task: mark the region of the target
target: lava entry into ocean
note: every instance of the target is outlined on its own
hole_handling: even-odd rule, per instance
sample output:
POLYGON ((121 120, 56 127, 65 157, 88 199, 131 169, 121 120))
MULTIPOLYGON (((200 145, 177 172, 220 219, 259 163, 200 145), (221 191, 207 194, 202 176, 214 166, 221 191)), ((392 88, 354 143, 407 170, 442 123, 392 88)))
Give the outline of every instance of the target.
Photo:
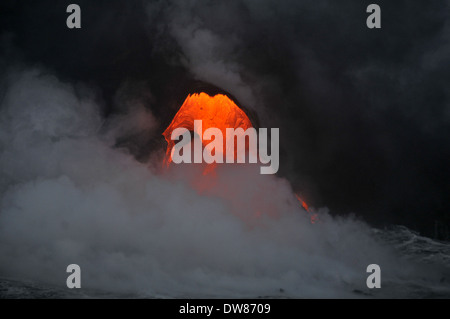
MULTIPOLYGON (((240 108, 227 96, 223 94, 218 94, 211 96, 206 93, 202 92, 188 95, 184 102, 163 134, 168 144, 164 161, 164 166, 169 167, 173 160, 173 151, 175 142, 171 137, 174 130, 178 128, 184 128, 192 132, 198 136, 203 136, 203 133, 209 128, 218 128, 225 136, 227 128, 235 129, 240 128, 242 129, 235 138, 240 139, 248 128, 254 128, 247 114, 240 108), (200 128, 193 124, 195 120, 202 120, 202 125, 200 128)), ((215 182, 216 170, 217 166, 215 162, 207 165, 203 172, 202 176, 197 176, 192 185, 200 192, 210 189, 215 182)), ((313 224, 317 221, 317 214, 312 211, 305 202, 296 193, 295 195, 302 208, 310 215, 310 219, 313 224)), ((235 159, 237 154, 237 143, 233 143, 234 152, 233 152, 235 159)), ((209 140, 202 140, 202 147, 208 147, 209 140)), ((222 154, 226 154, 226 149, 229 145, 223 144, 222 154)), ((263 209, 260 209, 255 212, 255 216, 260 216, 263 209)), ((245 142, 245 149, 248 150, 249 145, 245 142)))

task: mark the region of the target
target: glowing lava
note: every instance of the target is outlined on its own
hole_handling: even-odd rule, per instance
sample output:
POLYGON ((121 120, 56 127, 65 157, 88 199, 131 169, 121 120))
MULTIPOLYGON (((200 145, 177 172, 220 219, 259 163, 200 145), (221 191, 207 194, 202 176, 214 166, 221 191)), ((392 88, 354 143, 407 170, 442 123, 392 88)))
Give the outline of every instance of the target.
POLYGON ((299 195, 295 194, 295 195, 297 199, 301 204, 303 208, 307 211, 309 211, 309 208, 305 201, 302 200, 299 195))
MULTIPOLYGON (((174 117, 170 124, 163 133, 163 135, 168 144, 164 161, 164 165, 168 167, 172 161, 172 151, 176 143, 172 138, 172 132, 178 128, 184 128, 192 132, 198 136, 202 137, 207 129, 212 128, 218 128, 225 137, 227 128, 231 128, 235 129, 242 128, 244 132, 253 126, 250 120, 243 110, 238 107, 230 98, 223 94, 219 94, 212 96, 202 92, 188 95, 184 102, 174 117), (199 127, 194 125, 194 120, 201 120, 203 124, 199 127)), ((247 207, 248 204, 253 202, 246 197, 236 196, 234 185, 228 185, 226 181, 221 181, 224 183, 221 188, 216 188, 215 163, 207 165, 202 174, 207 176, 196 176, 193 182, 194 188, 201 192, 208 192, 229 200, 233 203, 233 212, 237 215, 246 220, 259 219, 262 215, 277 216, 277 207, 269 201, 267 202, 263 199, 257 201, 257 207, 247 207), (248 212, 253 211, 252 215, 244 214, 241 212, 248 212)), ((296 196, 302 206, 307 212, 313 225, 318 221, 317 215, 296 193, 296 196)), ((206 148, 210 141, 202 139, 201 145, 206 148)), ((226 145, 224 142, 223 147, 223 154, 225 154, 226 145)), ((242 134, 235 137, 242 137, 242 134)))
MULTIPOLYGON (((174 129, 183 127, 195 133, 199 136, 203 136, 204 131, 209 128, 217 128, 221 130, 223 135, 225 136, 227 128, 242 128, 244 131, 253 126, 245 113, 229 98, 226 95, 218 94, 212 97, 204 92, 192 94, 188 96, 170 124, 163 134, 168 144, 164 163, 168 166, 172 161, 171 151, 176 143, 170 138, 174 129), (202 120, 202 132, 197 132, 194 131, 194 120, 202 120)), ((202 141, 204 147, 210 141, 202 141)), ((223 153, 225 154, 225 144, 223 153)))
POLYGON ((297 194, 295 194, 295 196, 300 203, 303 208, 308 212, 310 216, 310 220, 312 224, 315 224, 318 220, 318 214, 313 212, 309 207, 305 201, 297 194))

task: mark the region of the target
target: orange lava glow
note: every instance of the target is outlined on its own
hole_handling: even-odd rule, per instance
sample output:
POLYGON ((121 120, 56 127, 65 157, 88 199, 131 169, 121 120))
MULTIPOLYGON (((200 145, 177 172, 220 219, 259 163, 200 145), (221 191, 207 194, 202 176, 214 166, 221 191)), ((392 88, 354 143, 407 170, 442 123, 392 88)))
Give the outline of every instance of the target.
MULTIPOLYGON (((172 150, 176 143, 171 138, 172 132, 178 128, 184 128, 202 137, 205 131, 209 128, 217 128, 221 131, 223 136, 226 136, 226 128, 232 128, 234 129, 241 128, 245 131, 253 126, 250 120, 243 110, 238 107, 230 98, 223 94, 219 94, 212 96, 202 92, 188 95, 184 102, 174 117, 170 124, 163 133, 163 135, 168 144, 164 161, 164 166, 169 167, 172 160, 172 150), (201 132, 199 127, 194 127, 194 120, 202 120, 201 132)), ((236 198, 233 187, 226 184, 218 194, 214 187, 217 180, 216 170, 218 163, 207 164, 202 175, 197 175, 192 183, 193 187, 200 192, 210 192, 218 196, 226 199, 233 198, 233 202, 238 209, 232 210, 239 216, 250 223, 260 219, 263 215, 276 216, 277 207, 262 201, 257 201, 256 206, 248 209, 253 211, 251 215, 243 215, 239 212, 246 211, 243 207, 247 204, 248 199, 236 198)), ((318 216, 299 195, 295 195, 300 204, 306 211, 312 224, 319 221, 318 216)), ((206 147, 211 141, 202 139, 202 147, 206 147)), ((225 142, 223 148, 223 155, 227 151, 225 142)), ((234 155, 236 160, 236 142, 234 155)), ((247 143, 245 148, 248 149, 247 143)))
POLYGON ((300 195, 295 194, 295 195, 297 199, 301 204, 303 208, 307 211, 309 211, 309 208, 305 201, 302 200, 299 196, 300 195))
POLYGON ((312 224, 314 224, 319 220, 318 217, 317 213, 313 213, 313 212, 309 207, 305 201, 297 194, 295 194, 295 196, 300 203, 303 208, 310 214, 310 220, 312 224))
MULTIPOLYGON (((226 128, 242 128, 244 131, 249 128, 253 127, 247 115, 229 98, 225 95, 219 94, 212 96, 202 92, 193 94, 188 96, 168 127, 163 134, 168 144, 164 162, 167 166, 172 162, 171 151, 175 144, 171 137, 172 131, 177 128, 185 128, 191 131, 194 131, 194 120, 202 120, 202 132, 195 132, 202 137, 205 130, 212 127, 220 129, 224 137, 226 133, 226 128)), ((211 141, 202 141, 204 147, 211 141)), ((211 166, 205 174, 215 169, 211 166)), ((226 145, 224 145, 224 155, 226 145)))

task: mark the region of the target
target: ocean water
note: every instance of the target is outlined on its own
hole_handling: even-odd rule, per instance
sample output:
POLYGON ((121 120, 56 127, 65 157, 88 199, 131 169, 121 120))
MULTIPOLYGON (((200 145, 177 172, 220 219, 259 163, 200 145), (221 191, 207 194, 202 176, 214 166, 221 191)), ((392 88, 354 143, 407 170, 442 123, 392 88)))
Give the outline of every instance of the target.
MULTIPOLYGON (((404 226, 393 226, 386 229, 372 229, 374 237, 381 242, 392 246, 401 258, 416 263, 438 267, 442 273, 441 278, 436 282, 427 281, 426 276, 414 278, 402 281, 383 281, 380 289, 363 290, 355 289, 342 291, 342 298, 436 298, 450 298, 450 243, 438 241, 420 235, 404 226)), ((145 298, 149 299, 158 298, 194 298, 198 297, 207 298, 234 298, 232 291, 222 295, 219 293, 210 295, 198 294, 193 289, 192 294, 181 295, 175 292, 166 294, 126 293, 107 290, 87 288, 71 289, 61 286, 34 281, 6 278, 0 278, 0 298, 5 299, 80 299, 91 298, 100 299, 105 298, 109 299, 124 298, 145 298)), ((271 295, 263 295, 245 296, 249 298, 296 298, 296 295, 286 295, 282 289, 276 293, 271 295)), ((337 294, 334 298, 341 298, 337 294)))

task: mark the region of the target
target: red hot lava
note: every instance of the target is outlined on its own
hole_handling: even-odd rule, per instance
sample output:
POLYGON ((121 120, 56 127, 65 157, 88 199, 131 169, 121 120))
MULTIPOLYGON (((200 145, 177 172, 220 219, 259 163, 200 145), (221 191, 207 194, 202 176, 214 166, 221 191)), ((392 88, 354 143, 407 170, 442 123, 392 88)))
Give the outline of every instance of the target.
MULTIPOLYGON (((202 92, 193 94, 188 96, 170 124, 163 134, 168 144, 164 163, 168 166, 172 161, 172 157, 171 153, 175 143, 171 138, 172 131, 177 128, 183 127, 195 133, 199 136, 203 136, 204 131, 210 128, 219 128, 225 137, 227 128, 241 128, 245 131, 249 128, 253 127, 247 115, 229 98, 226 95, 218 94, 212 97, 207 94, 202 92), (194 131, 194 120, 202 120, 202 128, 200 133, 194 131)), ((203 147, 209 142, 203 140, 203 147)), ((224 145, 223 154, 225 154, 225 149, 226 145, 224 145)))
MULTIPOLYGON (((242 128, 244 131, 253 126, 245 112, 241 109, 229 98, 225 95, 219 94, 212 96, 202 92, 188 95, 188 96, 163 134, 168 144, 164 161, 165 165, 169 166, 172 161, 172 150, 175 144, 171 137, 173 130, 182 127, 194 132, 199 136, 203 136, 204 131, 211 127, 220 129, 225 136, 227 128, 242 128), (202 120, 202 127, 201 132, 195 132, 194 120, 202 120)), ((302 207, 310 214, 311 223, 316 223, 318 219, 317 214, 312 212, 306 203, 296 193, 295 195, 302 207)), ((215 170, 215 165, 209 165, 205 170, 203 174, 204 175, 215 170)), ((196 186, 200 190, 205 188, 202 182, 196 186)), ((202 140, 203 146, 210 142, 202 140)), ((256 217, 260 216, 262 212, 258 211, 256 217)), ((225 154, 225 145, 222 153, 225 154)))

